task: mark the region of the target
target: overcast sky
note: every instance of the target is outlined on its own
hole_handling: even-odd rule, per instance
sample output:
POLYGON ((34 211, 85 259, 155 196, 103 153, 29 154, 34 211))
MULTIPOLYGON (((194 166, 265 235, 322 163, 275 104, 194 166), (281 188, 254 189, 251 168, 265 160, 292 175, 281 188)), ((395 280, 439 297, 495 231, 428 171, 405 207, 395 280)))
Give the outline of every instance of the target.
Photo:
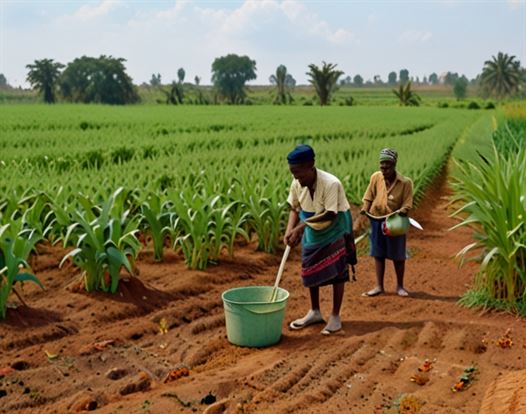
POLYGON ((184 67, 187 81, 192 81, 196 75, 202 78, 202 83, 210 83, 212 62, 217 57, 232 53, 247 55, 256 61, 257 77, 255 84, 266 84, 278 65, 284 64, 299 83, 306 83, 307 64, 336 63, 346 76, 360 74, 366 81, 378 74, 385 81, 389 72, 407 68, 412 76, 426 77, 431 73, 458 72, 472 78, 481 72, 484 61, 501 51, 515 56, 526 66, 526 0, 460 1, 365 1, 337 0, 310 1, 304 0, 160 1, 152 0, 137 1, 111 0, 94 1, 0 0, 0 72, 6 76, 10 84, 26 86, 27 65, 37 59, 50 58, 65 64, 82 55, 97 56, 103 54, 126 58, 127 71, 136 83, 148 82, 153 73, 160 73, 164 84, 177 78, 177 68, 184 67))

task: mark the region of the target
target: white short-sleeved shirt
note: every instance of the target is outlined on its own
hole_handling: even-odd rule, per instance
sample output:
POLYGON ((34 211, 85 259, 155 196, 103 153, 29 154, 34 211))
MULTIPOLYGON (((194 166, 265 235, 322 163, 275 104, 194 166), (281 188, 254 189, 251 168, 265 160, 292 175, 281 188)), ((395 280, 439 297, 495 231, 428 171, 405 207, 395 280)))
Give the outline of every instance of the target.
POLYGON ((312 213, 320 214, 326 211, 331 211, 336 213, 349 210, 350 206, 346 198, 343 186, 336 176, 316 168, 317 174, 316 181, 314 187, 314 195, 312 198, 308 187, 302 187, 297 178, 292 181, 287 201, 292 208, 297 211, 301 210, 312 213))

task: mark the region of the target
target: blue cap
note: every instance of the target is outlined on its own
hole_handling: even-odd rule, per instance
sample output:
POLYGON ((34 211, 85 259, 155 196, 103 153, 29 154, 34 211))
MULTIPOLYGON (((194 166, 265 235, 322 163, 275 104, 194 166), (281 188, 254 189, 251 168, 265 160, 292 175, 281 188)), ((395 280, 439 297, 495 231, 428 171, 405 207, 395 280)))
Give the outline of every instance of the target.
POLYGON ((295 147, 295 149, 290 152, 287 156, 288 164, 293 165, 302 164, 307 162, 314 161, 315 157, 314 151, 312 147, 308 145, 304 144, 300 144, 295 147))

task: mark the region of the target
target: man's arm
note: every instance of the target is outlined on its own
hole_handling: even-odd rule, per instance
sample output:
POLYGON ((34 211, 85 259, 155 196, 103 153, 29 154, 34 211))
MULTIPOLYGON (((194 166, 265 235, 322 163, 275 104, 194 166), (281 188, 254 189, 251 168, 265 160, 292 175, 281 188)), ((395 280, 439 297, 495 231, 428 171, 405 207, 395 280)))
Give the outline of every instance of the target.
POLYGON ((409 180, 404 186, 403 195, 402 205, 400 209, 399 210, 401 215, 407 215, 410 210, 412 209, 413 201, 413 190, 412 181, 409 180))

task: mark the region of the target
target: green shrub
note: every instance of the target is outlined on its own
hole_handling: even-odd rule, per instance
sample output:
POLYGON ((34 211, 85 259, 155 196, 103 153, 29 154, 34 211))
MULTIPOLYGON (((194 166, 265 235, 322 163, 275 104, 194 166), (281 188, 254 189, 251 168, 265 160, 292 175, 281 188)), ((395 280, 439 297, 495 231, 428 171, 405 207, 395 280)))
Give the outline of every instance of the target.
POLYGON ((491 101, 487 102, 484 108, 485 109, 494 109, 496 108, 495 104, 491 101))
POLYGON ((480 109, 480 105, 475 101, 471 101, 466 108, 472 110, 476 110, 480 109))

